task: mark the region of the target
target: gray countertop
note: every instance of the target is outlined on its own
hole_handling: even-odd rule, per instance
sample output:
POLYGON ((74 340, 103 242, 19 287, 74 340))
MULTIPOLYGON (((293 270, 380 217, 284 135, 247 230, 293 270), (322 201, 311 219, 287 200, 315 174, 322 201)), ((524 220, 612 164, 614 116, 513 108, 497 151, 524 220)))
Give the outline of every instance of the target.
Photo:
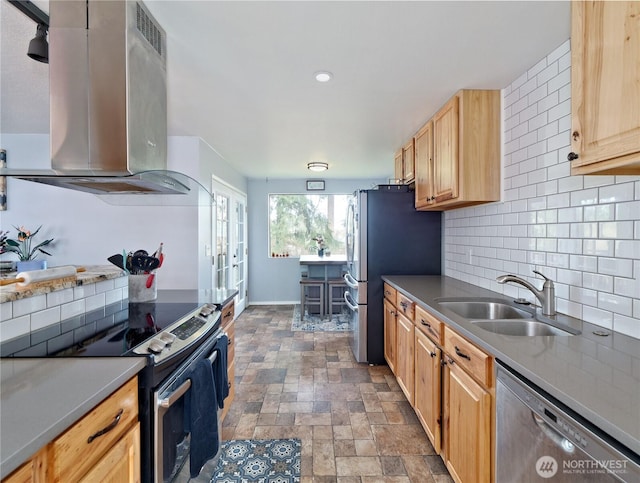
POLYGON ((119 358, 77 358, 23 359, 5 358, 0 361, 0 479, 4 478, 48 443, 54 439, 137 373, 146 365, 146 359, 141 357, 123 357, 119 358))
POLYGON ((384 280, 402 293, 414 299, 422 308, 435 315, 463 335, 493 355, 499 360, 563 403, 597 427, 636 453, 640 455, 640 340, 609 330, 606 338, 592 333, 603 328, 561 314, 553 318, 582 331, 581 335, 548 337, 507 336, 486 331, 477 327, 438 304, 436 299, 440 297, 494 297, 510 300, 501 294, 451 278, 442 276, 383 276, 384 280))

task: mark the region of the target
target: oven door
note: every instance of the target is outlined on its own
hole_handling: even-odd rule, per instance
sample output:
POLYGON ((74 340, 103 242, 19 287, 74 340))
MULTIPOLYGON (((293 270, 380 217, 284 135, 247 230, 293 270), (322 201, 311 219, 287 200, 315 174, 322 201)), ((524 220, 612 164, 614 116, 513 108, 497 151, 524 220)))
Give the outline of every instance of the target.
MULTIPOLYGON (((171 482, 179 478, 179 481, 188 481, 190 474, 190 464, 189 455, 191 448, 191 437, 186 419, 188 410, 187 397, 192 385, 190 377, 198 363, 205 358, 213 365, 218 354, 216 348, 219 332, 209 340, 168 378, 153 394, 154 446, 154 482, 159 483, 166 483, 171 482)), ((218 415, 218 439, 221 432, 220 410, 215 403, 214 407, 218 415)))

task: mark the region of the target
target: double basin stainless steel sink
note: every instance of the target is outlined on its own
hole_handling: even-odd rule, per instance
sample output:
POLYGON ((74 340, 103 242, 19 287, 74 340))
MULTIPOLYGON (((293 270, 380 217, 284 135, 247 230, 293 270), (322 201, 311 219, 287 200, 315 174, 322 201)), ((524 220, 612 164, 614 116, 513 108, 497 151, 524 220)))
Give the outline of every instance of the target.
POLYGON ((495 333, 514 336, 568 336, 580 334, 580 331, 569 326, 545 317, 536 316, 534 308, 517 307, 502 299, 484 298, 464 298, 441 298, 436 300, 439 306, 452 312, 458 316, 465 319, 476 326, 484 330, 495 333))

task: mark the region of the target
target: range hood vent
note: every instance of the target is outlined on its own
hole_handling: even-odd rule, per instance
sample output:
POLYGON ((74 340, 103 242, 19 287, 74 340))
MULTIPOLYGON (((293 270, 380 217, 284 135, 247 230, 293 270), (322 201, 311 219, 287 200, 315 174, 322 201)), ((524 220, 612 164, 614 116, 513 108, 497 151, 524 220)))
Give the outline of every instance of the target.
POLYGON ((0 169, 0 175, 8 176, 96 194, 186 194, 190 188, 167 169, 166 34, 141 1, 128 0, 67 0, 50 2, 49 53, 51 170, 36 170, 0 169))

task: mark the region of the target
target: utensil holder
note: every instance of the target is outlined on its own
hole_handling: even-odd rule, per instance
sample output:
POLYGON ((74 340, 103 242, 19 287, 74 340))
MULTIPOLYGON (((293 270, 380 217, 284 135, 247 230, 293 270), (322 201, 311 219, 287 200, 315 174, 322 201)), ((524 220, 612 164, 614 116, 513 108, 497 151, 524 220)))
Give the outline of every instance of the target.
POLYGON ((138 302, 144 302, 154 300, 157 298, 157 288, 156 283, 157 275, 153 275, 151 286, 147 288, 147 283, 152 274, 145 274, 141 275, 129 275, 129 291, 128 296, 129 302, 137 303, 138 302))

